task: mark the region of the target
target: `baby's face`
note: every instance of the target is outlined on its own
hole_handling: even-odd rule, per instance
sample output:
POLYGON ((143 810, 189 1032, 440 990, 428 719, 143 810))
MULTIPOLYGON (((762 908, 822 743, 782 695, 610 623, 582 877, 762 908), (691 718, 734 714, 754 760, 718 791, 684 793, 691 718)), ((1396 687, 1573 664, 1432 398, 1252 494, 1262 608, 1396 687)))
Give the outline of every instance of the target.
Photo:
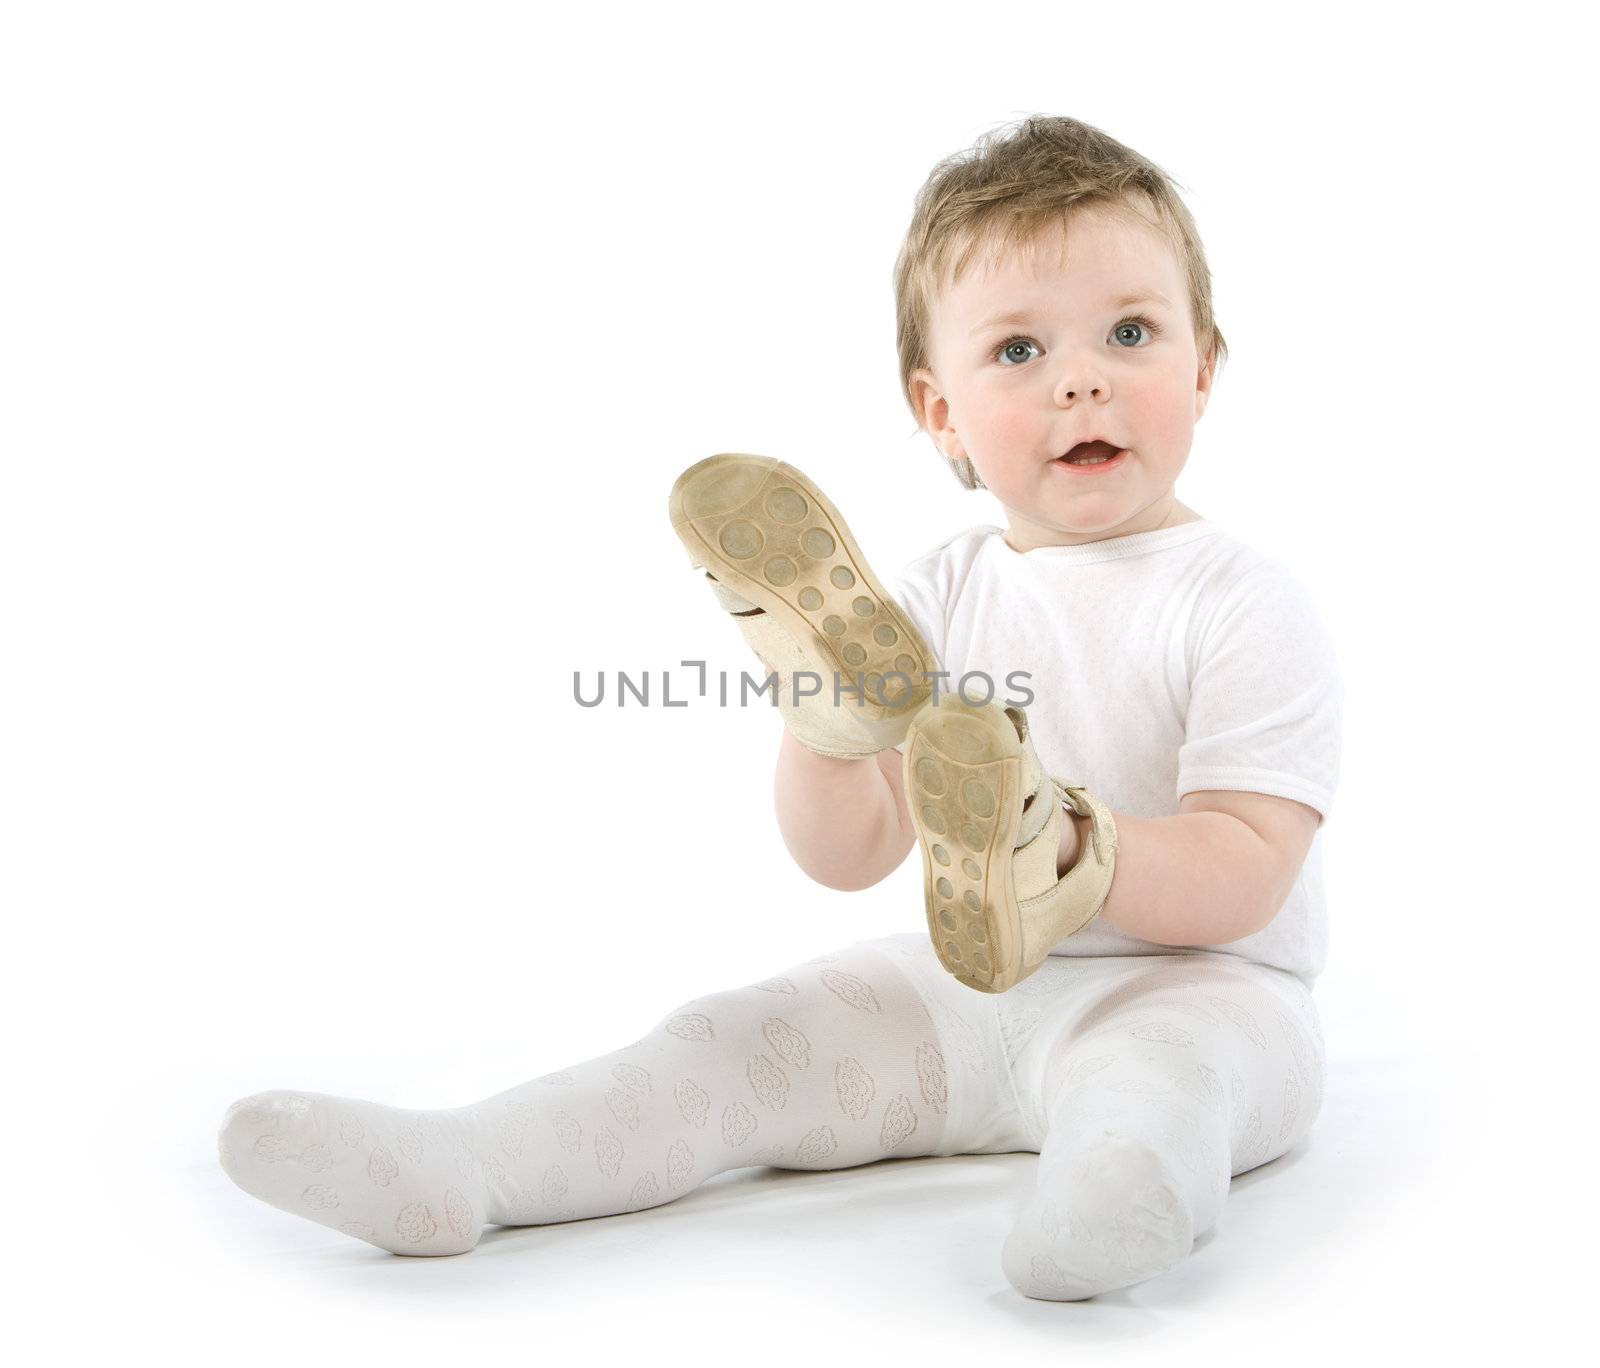
POLYGON ((932 304, 931 369, 914 371, 911 380, 924 425, 946 456, 968 459, 1007 512, 1008 541, 1018 549, 1092 541, 1169 526, 1196 517, 1176 501, 1174 486, 1190 451, 1194 425, 1203 412, 1212 382, 1197 354, 1183 269, 1166 240, 1154 230, 1093 208, 1073 213, 1065 263, 1058 229, 1023 252, 986 265, 981 258, 932 304), (1123 454, 1103 465, 1073 466, 1061 459, 1079 442, 1103 438, 1123 454))

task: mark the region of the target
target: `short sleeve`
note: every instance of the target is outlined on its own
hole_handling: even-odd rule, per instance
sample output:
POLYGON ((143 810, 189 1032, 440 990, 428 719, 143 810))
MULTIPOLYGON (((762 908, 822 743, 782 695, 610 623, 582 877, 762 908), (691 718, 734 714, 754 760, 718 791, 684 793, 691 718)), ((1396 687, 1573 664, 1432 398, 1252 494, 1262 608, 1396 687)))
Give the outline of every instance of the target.
POLYGON ((1264 560, 1225 592, 1211 614, 1197 614, 1190 692, 1178 769, 1177 798, 1198 790, 1241 790, 1286 797, 1313 807, 1326 819, 1331 812, 1340 769, 1343 699, 1342 678, 1334 649, 1311 596, 1280 561, 1264 560))

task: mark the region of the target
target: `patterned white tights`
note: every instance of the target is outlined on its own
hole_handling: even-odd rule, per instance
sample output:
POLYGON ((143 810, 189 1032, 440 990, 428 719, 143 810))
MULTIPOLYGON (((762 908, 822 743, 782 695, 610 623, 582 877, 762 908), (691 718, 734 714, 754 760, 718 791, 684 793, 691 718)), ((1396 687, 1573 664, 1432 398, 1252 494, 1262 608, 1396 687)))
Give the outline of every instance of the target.
POLYGON ((925 935, 915 933, 859 943, 754 984, 694 999, 669 1013, 641 1041, 457 1110, 413 1111, 319 1094, 274 1091, 243 1098, 227 1110, 218 1140, 221 1165, 242 1189, 277 1207, 403 1255, 445 1255, 472 1249, 486 1224, 533 1225, 620 1213, 668 1203, 717 1173, 752 1165, 837 1170, 889 1157, 1039 1151, 1038 1187, 1003 1248, 1002 1267, 1014 1285, 1028 1296, 1070 1301, 1143 1280, 1181 1260, 1218 1217, 1230 1176, 1276 1157, 1303 1137, 1321 1102, 1322 1045, 1309 992, 1290 976, 1215 953, 1112 959, 1054 958, 1009 993, 991 996, 965 988, 940 968, 925 935))

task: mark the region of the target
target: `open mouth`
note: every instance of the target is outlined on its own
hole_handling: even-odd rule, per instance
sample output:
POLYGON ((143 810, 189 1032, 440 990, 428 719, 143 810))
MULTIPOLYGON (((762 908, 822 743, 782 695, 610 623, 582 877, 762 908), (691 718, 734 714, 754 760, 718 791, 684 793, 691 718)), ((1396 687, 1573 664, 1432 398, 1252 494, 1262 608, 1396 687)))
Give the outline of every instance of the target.
POLYGON ((1063 456, 1056 458, 1056 463, 1080 470, 1093 470, 1119 463, 1126 452, 1104 441, 1097 440, 1078 444, 1063 456))

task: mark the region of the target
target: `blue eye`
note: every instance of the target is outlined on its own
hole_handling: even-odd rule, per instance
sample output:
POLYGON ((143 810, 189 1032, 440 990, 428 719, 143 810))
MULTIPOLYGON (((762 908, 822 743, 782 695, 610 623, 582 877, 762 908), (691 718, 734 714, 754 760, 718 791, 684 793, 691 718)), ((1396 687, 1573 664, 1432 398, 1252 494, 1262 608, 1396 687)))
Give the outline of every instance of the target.
MULTIPOLYGON (((1033 339, 1024 335, 1013 335, 998 345, 992 355, 992 359, 1010 369, 1030 359, 1026 356, 1015 358, 1010 362, 1003 360, 1014 346, 1026 345, 1041 350, 1033 339)), ((1112 336, 1120 336, 1129 328, 1139 329, 1151 339, 1161 332, 1160 326, 1144 316, 1135 316, 1121 321, 1113 331, 1112 336)), ((1118 348, 1125 350, 1141 349, 1135 345, 1118 348)))
POLYGON ((1130 327, 1138 329, 1152 337, 1159 332, 1159 327, 1149 320, 1141 317, 1136 317, 1123 321, 1113 332, 1113 336, 1117 336, 1130 327))
MULTIPOLYGON (((994 359, 999 361, 1009 353, 1013 347, 1024 346, 1033 346, 1037 351, 1037 345, 1032 339, 1021 336, 1015 336, 1000 344, 996 351, 994 359)), ((1027 360, 1027 356, 1020 359, 1027 360)))

